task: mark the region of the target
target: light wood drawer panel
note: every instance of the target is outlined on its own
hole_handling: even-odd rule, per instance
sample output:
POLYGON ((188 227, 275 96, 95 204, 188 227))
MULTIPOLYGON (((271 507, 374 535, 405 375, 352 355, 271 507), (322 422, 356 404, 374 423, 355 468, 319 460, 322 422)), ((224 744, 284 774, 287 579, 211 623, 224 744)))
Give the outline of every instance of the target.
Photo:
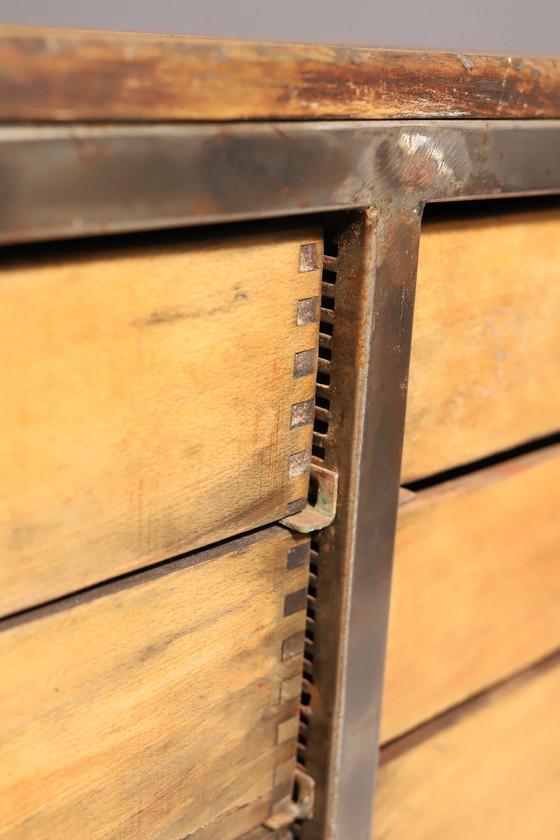
POLYGON ((559 351, 560 329, 560 208, 426 223, 421 238, 402 474, 404 482, 431 475, 557 431, 560 427, 559 351))
POLYGON ((403 752, 388 747, 379 772, 373 837, 377 840, 526 840, 552 840, 560 835, 560 666, 557 658, 555 668, 539 669, 536 676, 523 677, 454 713, 441 722, 439 731, 435 725, 409 738, 400 747, 409 747, 403 752), (395 754, 388 760, 390 750, 395 754))
POLYGON ((251 537, 243 537, 221 546, 96 589, 0 623, 0 669, 2 676, 0 711, 0 803, 2 840, 65 840, 69 838, 178 840, 221 818, 219 837, 227 837, 230 811, 238 835, 269 816, 272 802, 290 793, 295 756, 309 552, 308 540, 273 525, 251 537))
POLYGON ((385 742, 544 656, 560 646, 560 445, 425 490, 399 508, 382 721, 382 738, 385 742))
POLYGON ((32 259, 6 258, 0 280, 0 387, 3 415, 0 454, 0 612, 7 614, 279 519, 293 503, 304 504, 308 483, 308 457, 312 434, 311 405, 292 422, 292 406, 314 399, 318 309, 308 302, 320 296, 320 269, 300 271, 301 247, 316 242, 319 267, 321 258, 320 230, 278 231, 246 237, 226 235, 217 240, 175 235, 151 245, 95 244, 49 246, 32 259))

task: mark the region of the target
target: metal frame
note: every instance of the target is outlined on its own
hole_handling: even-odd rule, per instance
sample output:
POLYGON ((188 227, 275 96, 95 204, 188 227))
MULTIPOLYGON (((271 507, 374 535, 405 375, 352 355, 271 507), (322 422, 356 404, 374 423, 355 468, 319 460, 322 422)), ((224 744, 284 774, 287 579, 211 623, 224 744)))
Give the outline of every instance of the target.
POLYGON ((93 126, 7 126, 0 129, 0 242, 27 241, 282 216, 381 205, 390 198, 401 208, 413 208, 425 202, 503 195, 552 192, 558 189, 558 121, 503 121, 468 121, 348 122, 93 126))
POLYGON ((340 477, 338 517, 318 538, 321 561, 317 606, 311 722, 306 757, 308 770, 318 781, 315 818, 301 825, 305 840, 369 840, 377 760, 379 721, 413 311, 416 268, 422 213, 425 202, 560 192, 560 121, 463 121, 341 122, 202 125, 42 126, 0 128, 0 242, 8 243, 338 211, 325 219, 339 245, 338 256, 325 260, 337 277, 334 313, 322 312, 335 326, 329 365, 331 410, 321 463, 340 477))

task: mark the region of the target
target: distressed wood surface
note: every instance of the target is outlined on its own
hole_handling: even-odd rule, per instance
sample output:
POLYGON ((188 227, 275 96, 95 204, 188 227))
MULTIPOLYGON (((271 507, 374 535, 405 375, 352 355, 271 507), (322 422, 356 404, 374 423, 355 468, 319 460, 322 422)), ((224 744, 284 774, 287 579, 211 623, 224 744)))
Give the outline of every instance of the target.
POLYGON ((0 613, 10 613, 276 520, 306 503, 309 466, 315 381, 318 309, 308 303, 320 294, 321 270, 300 271, 300 246, 320 240, 320 230, 280 230, 247 237, 226 235, 216 240, 181 234, 157 240, 160 244, 127 246, 118 240, 27 249, 27 258, 6 254, 0 279, 0 391, 3 410, 0 465, 0 613))
POLYGON ((560 664, 557 656, 555 661, 494 691, 407 738, 382 752, 382 766, 379 772, 373 840, 440 840, 552 840, 560 835, 560 718, 558 701, 560 696, 560 664))
POLYGON ((1 839, 6 840, 65 840, 69 838, 177 840, 200 830, 196 837, 230 838, 248 831, 270 815, 274 802, 290 793, 295 762, 309 548, 307 539, 276 526, 130 577, 0 623, 0 759, 3 769, 0 784, 1 839), (216 821, 219 831, 211 832, 209 824, 216 821))
POLYGON ((560 205, 516 211, 515 198, 494 216, 484 202, 479 216, 474 202, 462 218, 462 211, 439 209, 424 226, 421 237, 402 472, 402 482, 422 478, 560 430, 559 352, 560 318, 560 205))
POLYGON ((560 648, 560 446, 556 446, 425 490, 399 508, 382 720, 382 742, 388 741, 560 648))
POLYGON ((0 34, 0 59, 3 70, 0 83, 0 118, 4 120, 25 119, 69 121, 78 120, 204 120, 451 117, 560 117, 560 60, 553 58, 486 56, 208 39, 201 38, 12 27, 2 27, 0 34))

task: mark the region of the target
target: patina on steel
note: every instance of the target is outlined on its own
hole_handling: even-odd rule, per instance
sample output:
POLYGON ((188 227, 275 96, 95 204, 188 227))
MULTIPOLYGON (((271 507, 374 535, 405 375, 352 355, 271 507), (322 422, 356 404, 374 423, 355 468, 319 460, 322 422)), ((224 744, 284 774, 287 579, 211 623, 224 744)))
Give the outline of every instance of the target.
POLYGON ((280 520, 280 523, 293 530, 303 533, 311 533, 325 528, 333 522, 336 516, 338 487, 338 473, 329 470, 317 463, 312 463, 310 473, 311 496, 315 497, 313 503, 308 502, 304 509, 295 514, 280 520))
POLYGON ((370 837, 392 561, 397 506, 416 267, 422 206, 399 205, 389 197, 377 207, 333 216, 327 221, 325 238, 336 245, 338 256, 325 262, 337 278, 333 285, 332 352, 327 368, 329 383, 318 390, 329 402, 328 431, 314 439, 322 445, 324 467, 339 473, 338 514, 333 524, 315 536, 318 547, 317 591, 315 601, 312 683, 307 731, 306 768, 317 781, 315 818, 300 827, 304 840, 351 837, 363 840, 370 837))
POLYGON ((306 840, 369 840, 377 760, 380 709, 414 299, 414 291, 422 211, 426 202, 560 192, 560 121, 473 121, 343 122, 207 125, 8 127, 0 128, 0 241, 7 243, 328 212, 326 223, 339 247, 338 257, 324 261, 337 274, 328 386, 330 409, 320 466, 339 474, 338 512, 334 523, 320 533, 313 696, 306 769, 317 782, 315 814, 301 829, 306 840))
POLYGON ((208 125, 170 125, 7 127, 0 128, 0 240, 5 243, 272 217, 376 205, 385 199, 409 203, 504 195, 556 192, 560 179, 560 121, 451 121, 339 122, 208 125))
MULTIPOLYGON (((294 789, 295 787, 293 798, 281 802, 274 814, 265 821, 264 826, 275 832, 281 829, 289 829, 296 820, 307 820, 313 816, 315 792, 315 781, 307 774, 300 769, 296 768, 295 772, 294 789)), ((276 832, 270 840, 280 839, 276 832)))

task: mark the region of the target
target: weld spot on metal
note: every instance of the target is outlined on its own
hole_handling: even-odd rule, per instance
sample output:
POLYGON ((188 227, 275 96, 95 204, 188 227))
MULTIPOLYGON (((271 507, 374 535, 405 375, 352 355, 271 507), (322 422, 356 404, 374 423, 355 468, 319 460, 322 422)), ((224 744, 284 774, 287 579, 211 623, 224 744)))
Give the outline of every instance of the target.
POLYGON ((301 589, 286 595, 284 603, 284 617, 287 617, 297 612, 305 610, 307 605, 307 587, 300 588, 301 589))
POLYGON ((310 541, 306 541, 291 548, 288 553, 287 567, 288 571, 308 565, 310 556, 310 541))
POLYGON ((300 245, 300 250, 299 271, 300 273, 318 270, 321 266, 322 260, 322 243, 312 243, 308 244, 300 245))
POLYGON ((315 375, 315 369, 316 351, 313 347, 312 349, 301 351, 294 354, 294 378, 300 378, 309 375, 315 375))
POLYGON ((312 398, 304 401, 291 405, 290 429, 294 429, 310 425, 314 419, 314 402, 312 398))
POLYGON ((319 322, 321 305, 319 296, 308 298, 298 300, 297 321, 297 326, 302 326, 319 322))
POLYGON ((295 453, 290 456, 288 474, 290 479, 302 476, 307 474, 310 472, 311 462, 311 449, 307 449, 302 451, 295 453))

